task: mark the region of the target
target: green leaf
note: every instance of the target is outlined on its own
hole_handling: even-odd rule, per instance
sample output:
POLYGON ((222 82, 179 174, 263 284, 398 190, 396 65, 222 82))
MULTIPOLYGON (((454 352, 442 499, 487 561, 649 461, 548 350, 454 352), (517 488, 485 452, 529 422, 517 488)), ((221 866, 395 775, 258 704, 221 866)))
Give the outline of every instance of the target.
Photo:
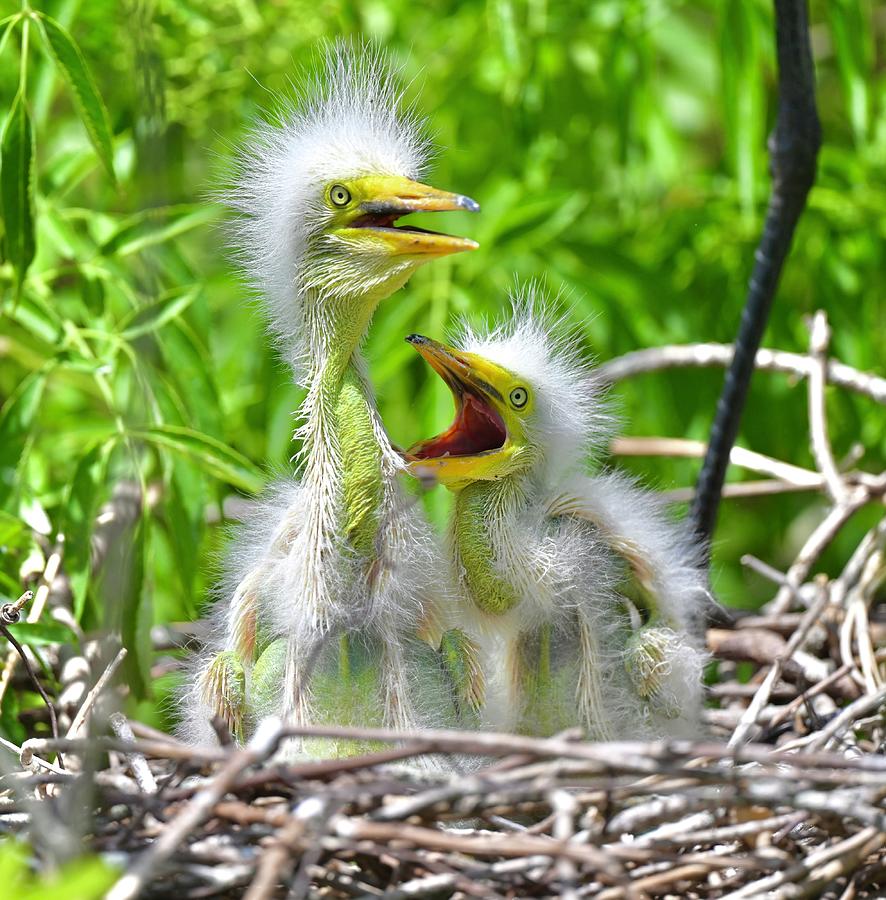
POLYGON ((106 256, 112 255, 123 257, 140 251, 150 246, 158 245, 198 227, 208 223, 217 217, 219 211, 214 206, 203 204, 196 204, 149 209, 130 218, 101 245, 101 253, 106 256))
POLYGON ((20 518, 4 511, 0 511, 0 550, 22 546, 27 543, 28 535, 25 524, 20 518))
POLYGON ((121 337, 127 340, 131 340, 152 331, 160 329, 167 323, 181 315, 200 293, 200 285, 186 289, 175 291, 133 312, 121 322, 121 337))
POLYGON ((22 17, 22 13, 15 13, 0 20, 0 27, 4 28, 0 37, 0 54, 2 54, 4 48, 14 26, 18 24, 22 17))
POLYGON ((21 900, 62 900, 62 898, 77 898, 77 900, 100 900, 120 876, 120 872, 96 855, 76 860, 68 864, 47 882, 41 880, 25 894, 19 895, 21 900))
POLYGON ((70 582, 74 615, 78 622, 82 620, 91 574, 91 542, 96 517, 102 494, 111 444, 104 444, 94 448, 80 459, 72 481, 65 511, 63 530, 65 537, 65 570, 70 582))
POLYGON ((195 460, 202 469, 217 478, 243 490, 253 493, 260 491, 265 480, 260 470, 251 463, 248 459, 216 439, 184 426, 164 425, 129 431, 132 437, 181 453, 195 460))
POLYGON ((17 94, 6 121, 0 146, 0 207, 5 227, 6 254, 15 269, 19 291, 35 254, 36 246, 34 215, 33 135, 30 118, 25 100, 21 94, 17 94))
MULTIPOLYGON (((97 599, 103 629, 120 635, 123 646, 128 652, 123 665, 124 678, 134 696, 141 699, 150 694, 151 641, 150 636, 153 614, 151 593, 146 576, 146 544, 150 523, 150 512, 142 497, 139 502, 140 508, 133 519, 121 506, 120 515, 105 534, 105 552, 99 569, 93 573, 90 589, 97 599)), ((118 498, 128 507, 128 499, 118 498)))
MULTIPOLYGON (((20 698, 18 692, 13 690, 5 693, 0 711, 0 731, 10 740, 17 744, 21 744, 28 737, 28 733, 18 718, 20 707, 20 698)), ((2 883, 9 889, 10 885, 7 868, 3 863, 2 853, 9 847, 0 847, 0 875, 3 879, 2 883)))
MULTIPOLYGON (((128 653, 123 665, 126 680, 136 698, 142 699, 150 695, 150 672, 152 653, 150 633, 153 622, 153 609, 150 595, 145 586, 145 552, 146 534, 148 527, 147 514, 143 514, 136 523, 134 532, 125 549, 120 547, 121 556, 125 553, 125 562, 118 567, 122 577, 116 580, 115 589, 117 600, 121 607, 121 640, 128 653)), ((104 586, 108 587, 108 579, 104 578, 104 586)))
POLYGON ((70 629, 58 623, 26 622, 22 622, 6 627, 20 643, 35 646, 51 644, 66 644, 71 642, 74 636, 70 629))
POLYGON ((16 486, 15 474, 19 467, 24 449, 31 432, 41 401, 46 379, 46 370, 41 370, 31 374, 21 382, 17 389, 7 400, 0 412, 0 505, 3 505, 16 486))
POLYGON ((108 113, 99 93, 95 82, 83 56, 70 34, 60 23, 42 13, 37 13, 37 20, 52 56, 62 72, 72 92, 75 105, 93 146, 112 180, 116 180, 113 165, 113 138, 108 113))

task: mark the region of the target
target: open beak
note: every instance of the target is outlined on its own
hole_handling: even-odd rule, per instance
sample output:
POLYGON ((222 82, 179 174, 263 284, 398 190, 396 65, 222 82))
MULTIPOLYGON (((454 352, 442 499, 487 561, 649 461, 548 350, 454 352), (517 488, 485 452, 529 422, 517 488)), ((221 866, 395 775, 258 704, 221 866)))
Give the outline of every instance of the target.
POLYGON ((348 227, 370 230, 385 242, 391 255, 403 255, 436 257, 476 249, 479 245, 473 240, 408 226, 396 226, 395 221, 412 212, 463 211, 477 212, 480 208, 477 202, 464 195, 444 191, 396 175, 372 178, 370 196, 360 204, 358 215, 348 227))
POLYGON ((453 423, 446 431, 436 437, 417 443, 406 452, 405 457, 409 462, 464 456, 476 456, 502 449, 507 439, 507 428, 495 405, 504 402, 501 394, 484 376, 482 360, 420 335, 413 334, 406 338, 441 377, 452 391, 456 409, 453 423))

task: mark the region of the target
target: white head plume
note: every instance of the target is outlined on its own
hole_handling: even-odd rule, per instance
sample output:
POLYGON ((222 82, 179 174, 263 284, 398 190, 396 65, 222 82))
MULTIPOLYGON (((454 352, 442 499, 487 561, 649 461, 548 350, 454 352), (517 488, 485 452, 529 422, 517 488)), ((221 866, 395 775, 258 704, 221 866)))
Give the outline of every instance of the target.
POLYGON ((268 308, 271 330, 280 340, 298 376, 304 374, 308 338, 302 302, 304 288, 302 267, 312 236, 321 232, 328 222, 329 210, 321 201, 325 186, 331 182, 366 175, 396 175, 414 179, 420 176, 431 150, 420 120, 402 102, 402 92, 396 84, 385 55, 368 45, 336 42, 324 47, 323 74, 301 86, 292 100, 284 101, 272 120, 260 122, 245 143, 235 163, 234 184, 222 197, 240 215, 232 225, 232 244, 249 281, 268 308))
POLYGON ((538 283, 531 282, 510 293, 510 311, 500 322, 485 330, 477 330, 464 322, 455 344, 460 348, 489 360, 525 380, 535 393, 536 407, 532 431, 542 451, 545 470, 555 476, 571 470, 583 468, 588 458, 603 449, 612 433, 614 421, 604 395, 604 386, 594 367, 582 354, 580 331, 568 324, 565 315, 555 315, 554 308, 559 298, 547 299, 538 283))

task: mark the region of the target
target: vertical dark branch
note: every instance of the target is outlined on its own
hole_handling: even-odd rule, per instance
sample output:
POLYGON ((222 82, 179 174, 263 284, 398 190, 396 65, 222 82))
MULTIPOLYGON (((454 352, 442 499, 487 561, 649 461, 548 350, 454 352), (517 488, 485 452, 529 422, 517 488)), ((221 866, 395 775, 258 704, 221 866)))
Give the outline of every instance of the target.
POLYGON ((714 530, 719 502, 730 453, 738 431, 757 352, 764 332, 781 271, 789 250, 796 225, 805 206, 808 193, 815 179, 817 155, 821 140, 820 127, 815 105, 814 74, 808 31, 807 0, 775 0, 775 17, 778 69, 778 109, 775 127, 769 141, 772 190, 736 341, 733 361, 726 375, 691 513, 692 521, 697 534, 709 543, 714 530))

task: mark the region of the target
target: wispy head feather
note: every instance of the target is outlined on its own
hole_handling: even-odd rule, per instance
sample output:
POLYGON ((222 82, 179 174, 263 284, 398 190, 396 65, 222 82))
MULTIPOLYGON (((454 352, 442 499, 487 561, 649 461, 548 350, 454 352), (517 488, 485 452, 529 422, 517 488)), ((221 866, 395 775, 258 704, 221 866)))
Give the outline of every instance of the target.
POLYGON ((536 406, 535 432, 542 448, 545 469, 555 475, 582 467, 589 456, 601 450, 606 444, 613 430, 613 419, 605 401, 603 383, 590 361, 581 353, 582 338, 579 330, 568 323, 566 315, 554 312, 560 304, 560 297, 548 298, 537 283, 531 282, 510 293, 510 312, 504 319, 485 331, 477 330, 465 323, 456 342, 459 348, 490 360, 525 380, 535 394, 536 406))
POLYGON ((329 210, 322 202, 324 188, 331 182, 368 175, 396 175, 414 179, 420 176, 431 151, 422 123, 403 102, 403 93, 385 55, 367 43, 336 41, 323 47, 321 74, 304 80, 292 98, 278 100, 278 110, 267 120, 258 123, 244 144, 235 163, 233 184, 221 197, 239 215, 231 229, 231 242, 248 280, 268 309, 272 332, 280 339, 298 375, 304 371, 307 336, 302 304, 303 274, 300 270, 310 239, 328 224, 329 210))

